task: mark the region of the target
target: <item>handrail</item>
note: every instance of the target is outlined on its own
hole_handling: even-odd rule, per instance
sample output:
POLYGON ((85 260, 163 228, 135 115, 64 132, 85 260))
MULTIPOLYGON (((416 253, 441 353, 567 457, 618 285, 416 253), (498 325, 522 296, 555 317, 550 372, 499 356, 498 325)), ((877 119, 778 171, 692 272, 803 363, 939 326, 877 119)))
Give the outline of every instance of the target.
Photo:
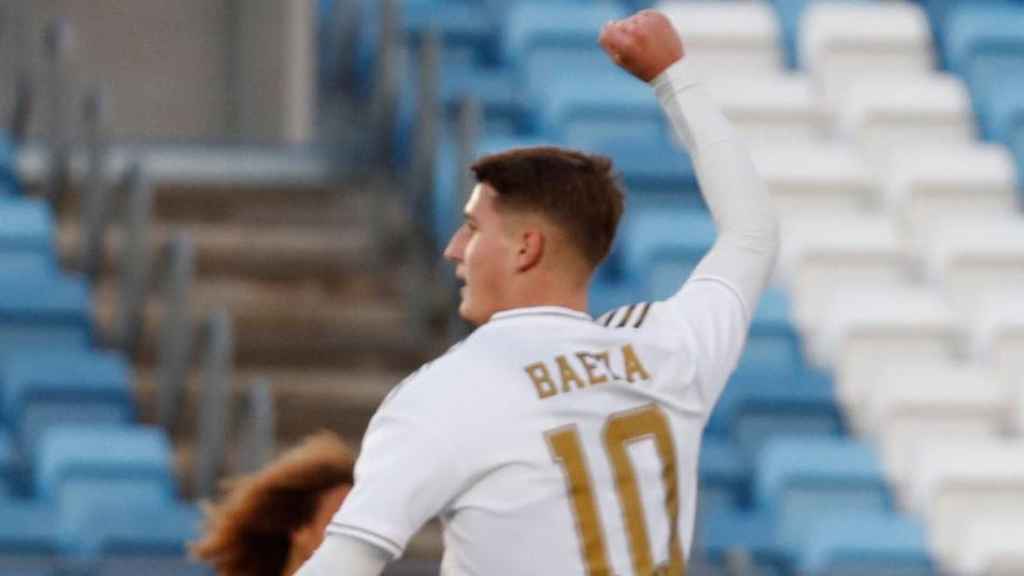
POLYGON ((102 268, 103 243, 109 212, 110 198, 113 188, 105 166, 107 158, 107 132, 109 117, 108 98, 104 91, 93 90, 87 96, 83 104, 83 118, 87 159, 88 163, 80 200, 80 225, 82 238, 80 257, 82 271, 89 280, 95 282, 102 268))
POLYGON ((182 404, 186 381, 191 363, 194 331, 189 302, 189 296, 195 273, 195 249, 190 234, 178 231, 166 247, 166 255, 162 285, 163 312, 161 320, 160 337, 156 372, 158 421, 165 430, 171 432, 176 428, 182 404))
POLYGON ((207 499, 214 497, 218 478, 225 462, 227 433, 229 426, 229 413, 233 374, 234 340, 231 316, 226 309, 219 309, 210 315, 205 326, 205 346, 199 404, 198 432, 196 438, 196 459, 194 467, 193 497, 207 499))
POLYGON ((137 354, 143 329, 144 312, 150 268, 150 257, 149 238, 153 201, 152 189, 140 164, 136 163, 125 177, 125 188, 128 194, 126 206, 122 204, 122 213, 125 226, 120 245, 121 255, 119 296, 120 302, 115 319, 113 337, 115 345, 134 358, 137 354))
POLYGON ((74 31, 69 21, 63 18, 56 18, 49 23, 44 34, 44 50, 48 66, 49 118, 48 132, 50 161, 46 192, 48 198, 58 212, 62 208, 64 196, 70 186, 70 161, 72 146, 71 111, 74 86, 69 72, 70 58, 74 43, 74 31))
POLYGON ((241 474, 260 470, 272 459, 276 448, 276 422, 275 407, 270 380, 265 377, 258 377, 248 384, 246 391, 247 396, 246 411, 240 432, 238 457, 236 472, 241 474))

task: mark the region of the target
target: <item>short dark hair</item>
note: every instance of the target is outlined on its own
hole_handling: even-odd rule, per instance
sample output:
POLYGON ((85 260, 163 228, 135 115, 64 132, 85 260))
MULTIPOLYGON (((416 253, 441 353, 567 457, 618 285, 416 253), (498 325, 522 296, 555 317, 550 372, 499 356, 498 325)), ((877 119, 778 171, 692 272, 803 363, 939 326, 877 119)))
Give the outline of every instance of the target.
POLYGON ((470 167, 478 181, 491 186, 497 192, 499 209, 523 210, 543 214, 565 231, 570 241, 574 243, 586 261, 596 268, 607 256, 611 248, 624 207, 624 193, 613 170, 612 163, 607 157, 554 147, 543 146, 515 149, 481 158, 470 167))

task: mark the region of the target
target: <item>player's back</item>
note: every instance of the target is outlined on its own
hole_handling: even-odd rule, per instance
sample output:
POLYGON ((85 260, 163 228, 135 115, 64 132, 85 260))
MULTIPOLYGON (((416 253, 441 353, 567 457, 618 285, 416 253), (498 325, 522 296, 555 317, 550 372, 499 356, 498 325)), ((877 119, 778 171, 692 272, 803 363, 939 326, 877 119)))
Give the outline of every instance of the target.
POLYGON ((719 385, 701 386, 697 359, 701 346, 686 337, 687 331, 671 301, 623 308, 596 322, 585 315, 561 308, 533 308, 498 314, 459 347, 428 369, 427 380, 450 380, 443 393, 452 413, 442 416, 458 441, 464 483, 440 515, 446 524, 444 574, 560 574, 680 574, 691 538, 696 498, 696 467, 702 427, 719 385))

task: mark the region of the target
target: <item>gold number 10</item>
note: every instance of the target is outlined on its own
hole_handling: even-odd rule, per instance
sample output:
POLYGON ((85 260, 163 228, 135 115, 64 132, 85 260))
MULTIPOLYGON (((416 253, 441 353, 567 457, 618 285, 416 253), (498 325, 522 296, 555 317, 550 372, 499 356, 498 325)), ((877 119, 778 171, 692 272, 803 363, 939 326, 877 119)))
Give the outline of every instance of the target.
MULTIPOLYGON (((683 576, 685 572, 682 548, 678 531, 679 499, 674 446, 667 416, 653 404, 645 407, 611 415, 604 426, 603 443, 613 469, 617 494, 627 532, 634 574, 638 576, 683 576), (627 451, 629 443, 652 438, 662 465, 662 479, 666 496, 665 505, 670 527, 668 562, 658 566, 654 565, 644 511, 634 469, 627 451)), ((574 515, 581 540, 581 549, 588 576, 612 576, 590 475, 577 428, 573 425, 547 432, 547 441, 556 461, 564 468, 574 515)))

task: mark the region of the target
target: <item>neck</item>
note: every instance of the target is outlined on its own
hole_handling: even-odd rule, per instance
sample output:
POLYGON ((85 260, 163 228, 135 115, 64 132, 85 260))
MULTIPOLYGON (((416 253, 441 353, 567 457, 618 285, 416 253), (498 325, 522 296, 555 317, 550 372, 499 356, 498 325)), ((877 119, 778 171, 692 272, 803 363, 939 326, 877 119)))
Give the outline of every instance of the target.
POLYGON ((550 283, 536 282, 531 282, 524 285, 524 290, 518 291, 517 297, 513 298, 508 309, 513 309, 546 306, 552 306, 561 307, 585 313, 588 313, 588 294, 587 285, 566 287, 566 282, 554 282, 550 283))

